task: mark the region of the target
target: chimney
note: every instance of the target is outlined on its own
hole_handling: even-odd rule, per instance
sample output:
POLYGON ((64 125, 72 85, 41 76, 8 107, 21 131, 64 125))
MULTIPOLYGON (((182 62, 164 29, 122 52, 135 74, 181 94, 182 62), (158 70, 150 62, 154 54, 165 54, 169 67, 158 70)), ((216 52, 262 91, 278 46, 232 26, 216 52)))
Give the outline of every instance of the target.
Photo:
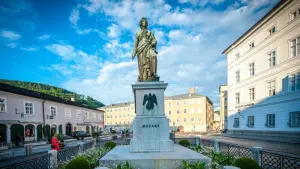
POLYGON ((195 87, 193 87, 189 89, 189 94, 194 94, 195 92, 195 87))

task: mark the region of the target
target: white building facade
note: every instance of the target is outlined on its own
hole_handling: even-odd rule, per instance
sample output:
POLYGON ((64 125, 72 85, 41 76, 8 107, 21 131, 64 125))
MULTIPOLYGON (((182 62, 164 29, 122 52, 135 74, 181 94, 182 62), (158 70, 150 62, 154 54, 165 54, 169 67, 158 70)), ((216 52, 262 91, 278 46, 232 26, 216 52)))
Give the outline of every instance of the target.
POLYGON ((68 101, 55 97, 24 89, 0 83, 0 143, 7 143, 14 142, 15 135, 19 134, 25 138, 25 141, 34 141, 49 137, 53 134, 59 133, 61 134, 70 135, 74 131, 85 131, 90 133, 103 131, 104 125, 104 112, 100 110, 95 109, 84 106, 72 101, 68 101))
POLYGON ((300 135, 300 0, 283 0, 259 21, 222 53, 227 55, 228 73, 228 126, 229 133, 249 132, 272 133, 288 133, 292 135, 295 133, 300 135))

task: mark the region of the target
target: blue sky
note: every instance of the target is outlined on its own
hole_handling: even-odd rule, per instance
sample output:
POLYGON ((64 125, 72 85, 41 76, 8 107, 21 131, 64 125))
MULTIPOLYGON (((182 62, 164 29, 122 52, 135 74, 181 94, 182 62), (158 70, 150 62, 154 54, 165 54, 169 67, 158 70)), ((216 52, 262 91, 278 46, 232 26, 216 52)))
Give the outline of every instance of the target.
POLYGON ((226 57, 220 53, 278 3, 279 0, 173 0, 134 1, 82 0, 77 1, 69 0, 62 1, 58 0, 38 1, 15 0, 1 1, 0 3, 0 55, 1 59, 0 78, 5 79, 35 82, 59 86, 78 93, 91 96, 106 104, 133 100, 131 84, 135 83, 138 75, 136 60, 132 61, 131 56, 135 32, 139 30, 138 23, 141 17, 147 17, 149 22, 149 28, 154 34, 158 42, 158 75, 169 84, 165 95, 171 95, 187 93, 189 88, 195 86, 198 93, 208 96, 217 108, 219 104, 218 87, 227 81, 226 57))

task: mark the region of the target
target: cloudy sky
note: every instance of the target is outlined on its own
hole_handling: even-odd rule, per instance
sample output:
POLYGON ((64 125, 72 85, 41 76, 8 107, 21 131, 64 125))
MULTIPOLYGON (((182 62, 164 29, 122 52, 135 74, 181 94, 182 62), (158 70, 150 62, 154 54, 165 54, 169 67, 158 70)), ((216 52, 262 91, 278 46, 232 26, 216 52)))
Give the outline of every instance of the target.
POLYGON ((198 93, 208 96, 217 108, 219 104, 218 95, 218 85, 226 84, 227 78, 226 57, 220 53, 226 48, 272 8, 279 0, 171 0, 136 1, 132 0, 119 1, 97 0, 42 0, 38 1, 14 0, 8 1, 0 1, 0 56, 1 60, 0 75, 1 79, 17 80, 43 83, 65 88, 82 94, 91 96, 106 104, 133 100, 131 84, 135 83, 138 75, 136 60, 131 60, 135 32, 139 30, 138 22, 143 17, 147 17, 149 22, 149 28, 154 34, 158 42, 158 75, 169 84, 165 95, 173 95, 187 93, 189 88, 195 86, 198 93))

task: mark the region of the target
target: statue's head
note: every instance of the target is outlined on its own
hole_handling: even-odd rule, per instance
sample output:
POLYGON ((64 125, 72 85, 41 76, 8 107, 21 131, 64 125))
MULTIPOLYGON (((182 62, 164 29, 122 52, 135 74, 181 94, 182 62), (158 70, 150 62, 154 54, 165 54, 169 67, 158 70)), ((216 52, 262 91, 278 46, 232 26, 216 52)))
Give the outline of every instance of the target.
POLYGON ((142 18, 140 21, 140 28, 144 28, 142 27, 147 28, 148 24, 147 18, 143 17, 142 18))

